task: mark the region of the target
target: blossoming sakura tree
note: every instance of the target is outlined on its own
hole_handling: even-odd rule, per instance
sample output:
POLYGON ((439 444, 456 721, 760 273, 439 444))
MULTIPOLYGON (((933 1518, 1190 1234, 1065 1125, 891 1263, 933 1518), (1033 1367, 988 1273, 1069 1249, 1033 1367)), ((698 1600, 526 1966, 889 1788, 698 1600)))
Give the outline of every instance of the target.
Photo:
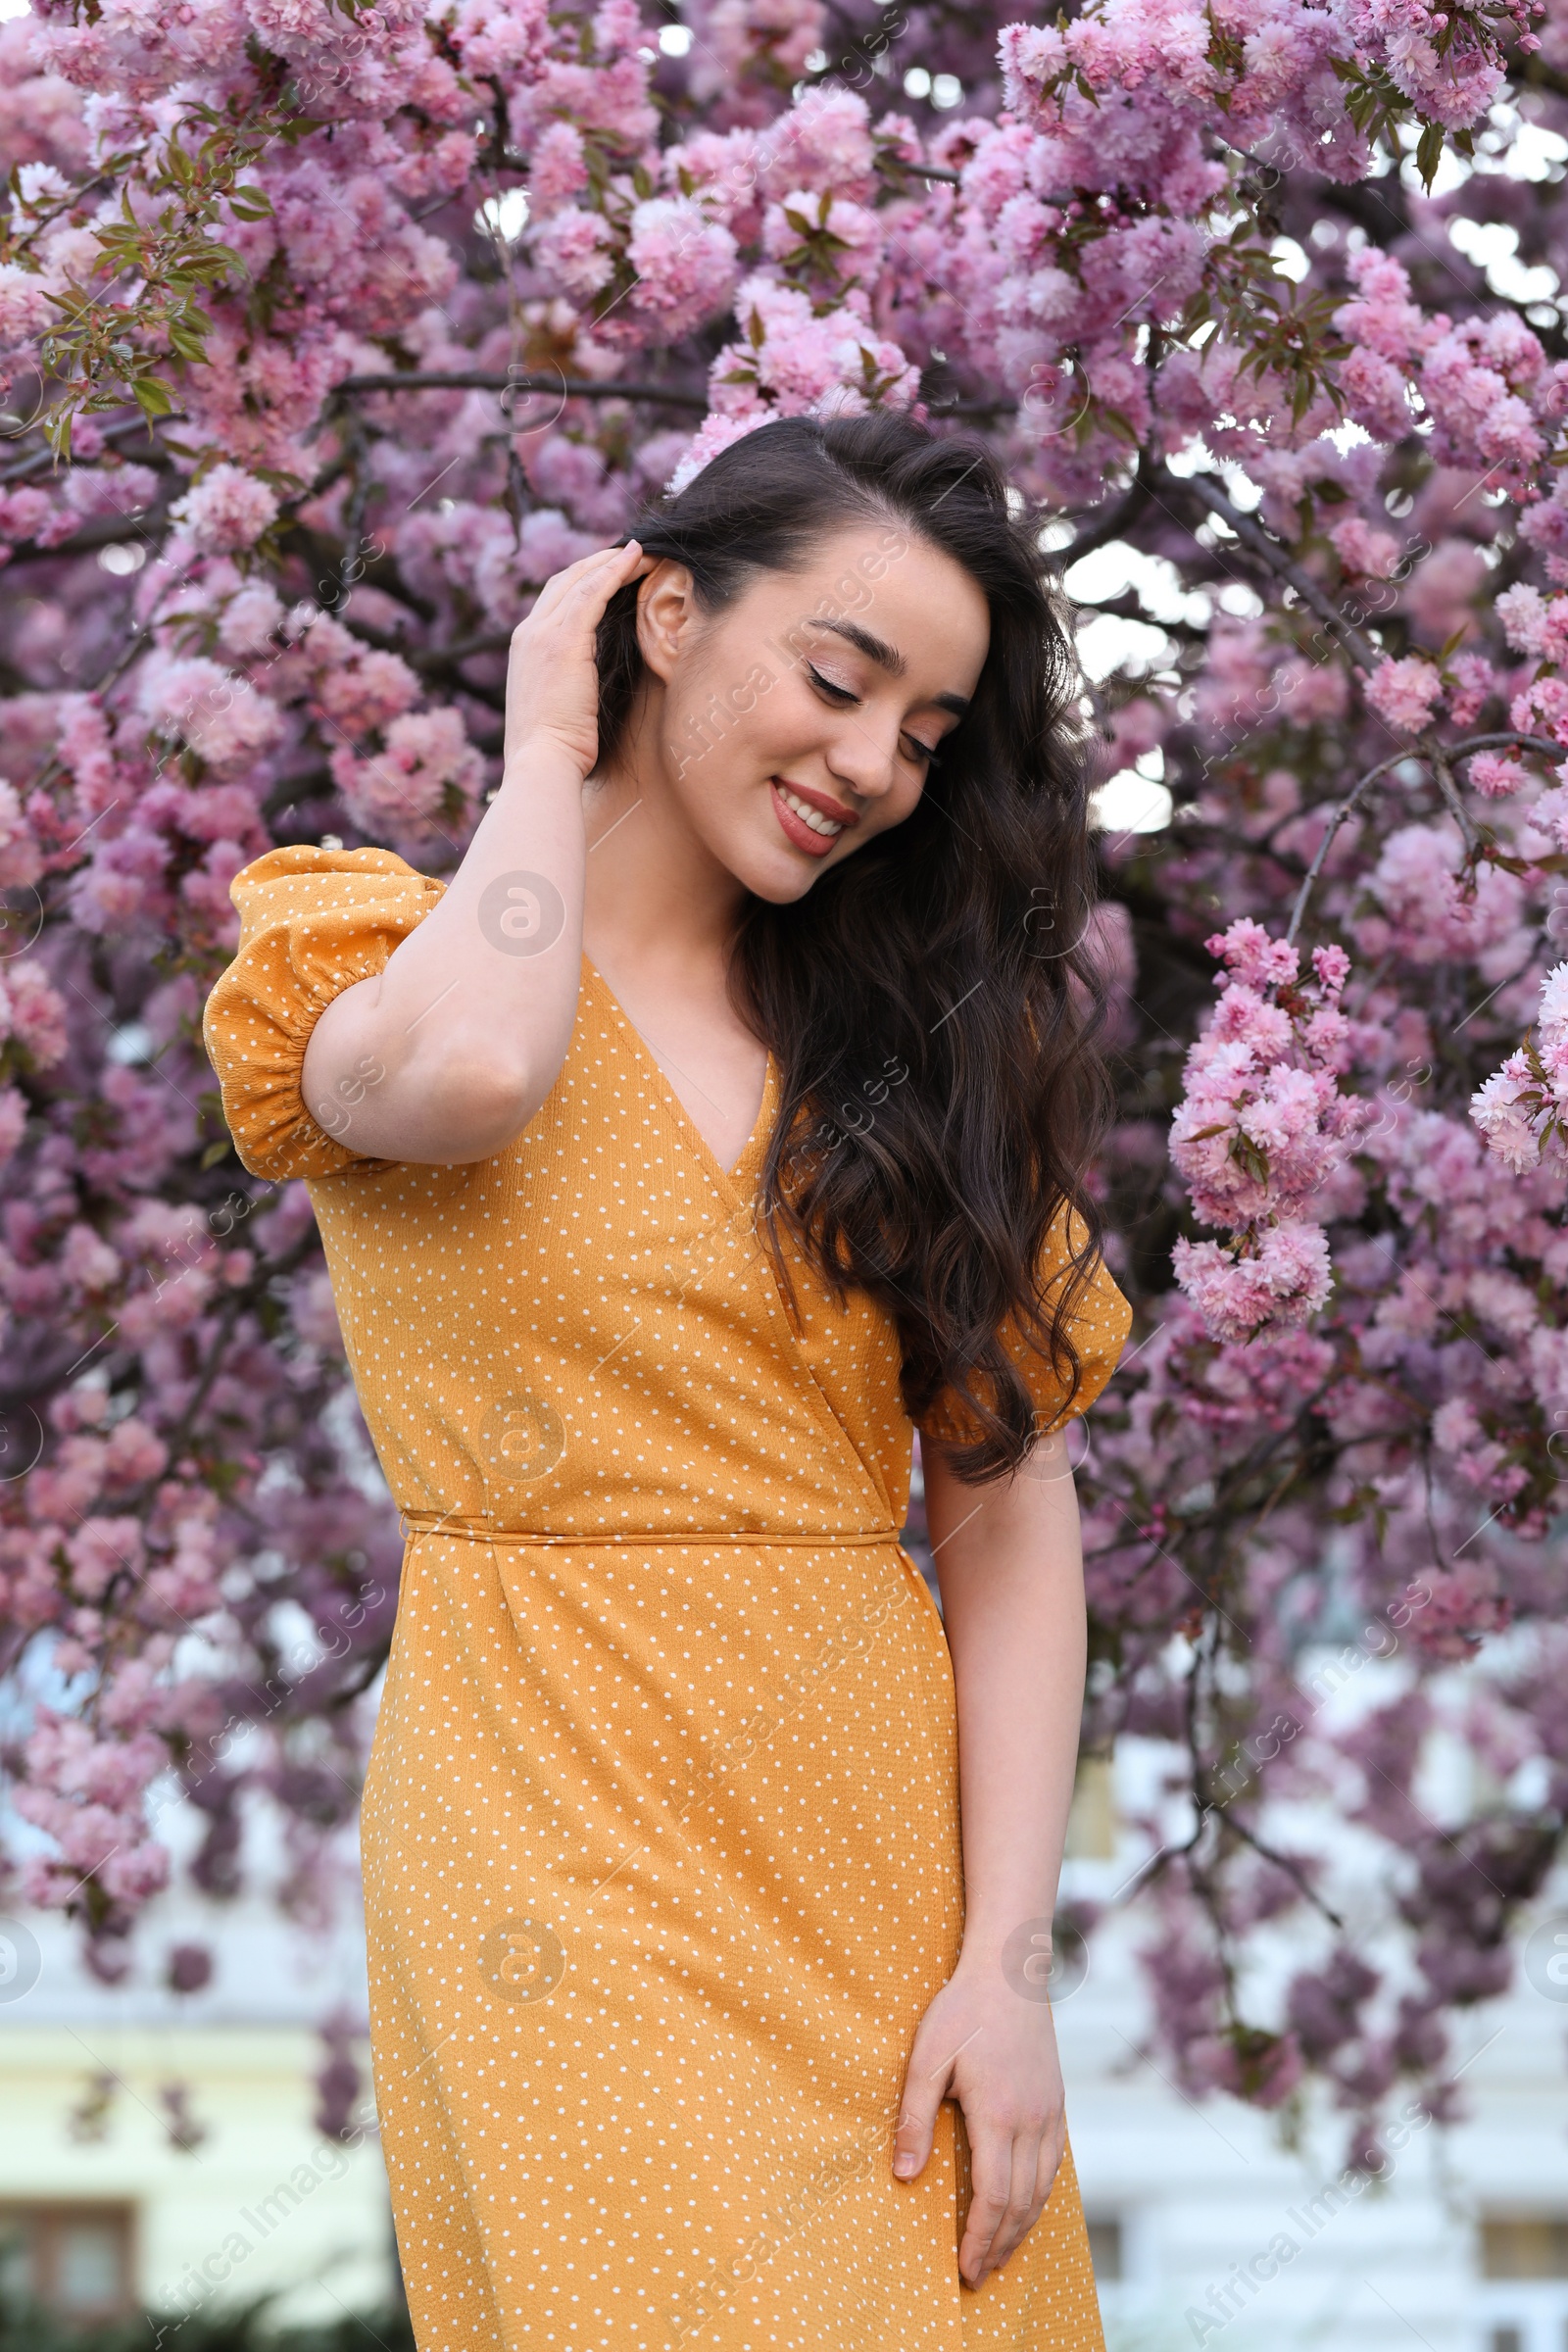
POLYGON ((104 1977, 129 1966, 136 1915, 170 1874, 159 1821, 179 1791, 206 1828, 189 1872, 216 1898, 239 1885, 259 1806, 284 1824, 283 1902, 309 1922, 340 1870, 397 1584, 398 1531, 368 1468, 307 1200, 238 1169, 200 1048, 199 1007, 234 938, 230 876, 274 841, 376 842, 447 870, 496 777, 507 635, 548 573, 624 530, 639 500, 768 416, 891 404, 990 432, 1085 608, 1086 718, 1102 739, 1104 906, 1041 908, 1042 954, 1095 926, 1109 981, 1122 1114, 1103 1170, 1114 1268, 1139 1306, 1134 1348, 1083 1445, 1094 1658, 1087 1740, 1153 1739, 1180 1762, 1136 1881, 1161 2061, 1184 2084, 1276 2106, 1317 2084, 1363 2150, 1392 2090, 1456 2111, 1454 2013, 1503 1989, 1557 1853, 1568 1788, 1561 1438, 1568 1425, 1568 965, 1549 970, 1568 916, 1568 343, 1554 294, 1568 245, 1568 7, 1563 0, 1095 0, 1051 24, 1004 24, 940 0, 43 0, 0 32, 9 228, 0 258, 5 636, 0 835, 5 1463, 0 1508, 23 1895, 73 1913, 104 1977), (1438 1740, 1469 1759, 1466 1790, 1426 1775, 1438 1740))

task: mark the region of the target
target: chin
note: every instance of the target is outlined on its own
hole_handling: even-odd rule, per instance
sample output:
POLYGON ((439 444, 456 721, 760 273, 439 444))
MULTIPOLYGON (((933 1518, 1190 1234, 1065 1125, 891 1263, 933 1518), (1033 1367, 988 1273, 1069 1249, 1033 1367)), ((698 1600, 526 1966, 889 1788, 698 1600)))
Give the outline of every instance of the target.
POLYGON ((724 860, 737 880, 754 896, 773 905, 789 905, 802 899, 842 859, 832 859, 809 865, 785 846, 770 854, 752 843, 747 851, 724 860))
POLYGON ((817 860, 796 850, 782 833, 765 800, 760 810, 742 811, 732 806, 708 812, 711 820, 704 825, 697 810, 698 826, 709 852, 750 895, 770 904, 785 906, 803 899, 823 876, 844 861, 844 851, 817 860))

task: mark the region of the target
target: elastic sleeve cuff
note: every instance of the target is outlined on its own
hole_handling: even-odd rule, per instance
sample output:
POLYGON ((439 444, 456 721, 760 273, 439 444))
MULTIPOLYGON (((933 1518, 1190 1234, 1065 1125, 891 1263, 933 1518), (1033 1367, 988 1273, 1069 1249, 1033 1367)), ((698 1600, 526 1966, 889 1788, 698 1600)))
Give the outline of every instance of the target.
POLYGON ((270 852, 236 875, 230 893, 242 918, 239 952, 207 1000, 203 1023, 204 1040, 220 1087, 224 1117, 242 1163, 253 1175, 274 1180, 334 1175, 363 1156, 324 1131, 304 1105, 301 1089, 306 1048, 320 1012, 345 989, 383 970, 392 954, 439 901, 445 887, 385 851, 330 852, 296 848, 270 852))

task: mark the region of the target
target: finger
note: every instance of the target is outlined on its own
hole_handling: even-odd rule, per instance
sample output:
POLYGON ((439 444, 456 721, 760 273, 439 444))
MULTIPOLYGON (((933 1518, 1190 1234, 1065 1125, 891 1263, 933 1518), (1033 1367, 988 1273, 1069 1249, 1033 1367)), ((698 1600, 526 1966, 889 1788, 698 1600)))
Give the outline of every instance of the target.
POLYGON ((1003 2267, 1038 2218, 1040 2206, 1036 2201, 1040 2140, 1038 2132, 1029 2130, 1012 2142, 1009 2200, 986 2258, 986 2275, 1003 2267))
POLYGON ((573 621, 579 626, 596 627, 612 597, 636 575, 639 567, 649 567, 650 560, 644 558, 637 542, 633 541, 626 547, 605 551, 606 559, 572 584, 569 594, 573 621))
POLYGON ((529 612, 517 626, 519 631, 535 620, 547 617, 563 604, 582 582, 605 570, 612 562, 620 565, 629 552, 628 548, 612 547, 598 550, 566 566, 546 581, 529 612))
POLYGON ((952 2060, 931 2072, 926 2051, 918 2037, 911 2051, 894 2141, 893 2171, 897 2180, 916 2179, 931 2154, 936 2118, 952 2073, 952 2060))
POLYGON ((986 2259, 986 2275, 1003 2267, 1039 2220, 1046 2207, 1058 2171, 1064 2147, 1064 2135, 1058 2128, 1040 2134, 1030 2132, 1013 2143, 1012 2197, 986 2259))
POLYGON ((1064 2149, 1064 2134, 1057 2129, 1054 2129, 1041 2139, 1038 2151, 1034 2205, 1030 2228, 1045 2209, 1058 2174, 1064 2149))
POLYGON ((970 2284, 979 2284, 985 2274, 992 2248, 1008 2208, 1012 2191, 1012 2135, 967 2118, 971 2142, 973 2194, 959 2256, 959 2269, 970 2284))
POLYGON ((639 543, 632 539, 625 546, 607 551, 607 560, 602 567, 585 574, 582 585, 584 593, 612 595, 631 578, 640 567, 648 567, 654 560, 645 558, 639 543))

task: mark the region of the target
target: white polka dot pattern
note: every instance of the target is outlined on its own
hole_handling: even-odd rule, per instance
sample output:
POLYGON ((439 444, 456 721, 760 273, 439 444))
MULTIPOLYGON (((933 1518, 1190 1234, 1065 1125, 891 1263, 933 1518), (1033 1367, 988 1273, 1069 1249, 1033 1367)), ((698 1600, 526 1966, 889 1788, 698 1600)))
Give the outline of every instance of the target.
MULTIPOLYGON (((1040 2224, 980 2291, 960 2285, 955 2257, 967 2194, 961 2123, 944 2106, 935 2157, 912 2187, 891 2180, 888 2131, 915 2025, 956 1962, 962 1918, 954 1690, 942 1625, 896 1536, 906 1505, 910 1440, 892 1327, 861 1296, 841 1307, 796 1259, 797 1333, 754 1230, 755 1185, 778 1094, 772 1067, 757 1131, 732 1176, 722 1171, 590 964, 559 1082, 526 1132, 493 1161, 452 1169, 365 1161, 319 1133, 299 1102, 299 1071, 312 1023, 336 991, 380 966, 440 892, 388 853, 281 851, 256 862, 233 885, 244 922, 240 955, 210 1000, 205 1030, 241 1157, 256 1173, 309 1177, 363 1409, 412 1536, 363 1818, 376 2086, 404 2266, 420 2352, 699 2346, 717 2352, 1096 2352, 1102 2340, 1070 2154, 1040 2224)), ((1102 1276, 1079 1318, 1087 1405, 1120 1351, 1127 1310, 1102 1276)))

